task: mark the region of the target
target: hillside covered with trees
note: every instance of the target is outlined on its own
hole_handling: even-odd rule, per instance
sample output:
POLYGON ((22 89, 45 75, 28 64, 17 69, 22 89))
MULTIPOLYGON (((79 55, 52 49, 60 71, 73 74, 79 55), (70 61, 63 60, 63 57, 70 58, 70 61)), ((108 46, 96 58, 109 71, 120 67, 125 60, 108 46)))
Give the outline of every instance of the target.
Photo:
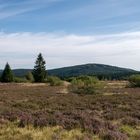
POLYGON ((96 76, 100 79, 111 79, 109 80, 117 79, 121 79, 125 77, 130 76, 130 75, 138 73, 139 72, 131 69, 122 68, 114 66, 107 65, 101 64, 86 64, 84 65, 79 65, 70 67, 66 67, 52 70, 49 70, 48 73, 49 75, 53 75, 63 78, 73 77, 78 76, 85 75, 96 76))
MULTIPOLYGON (((47 70, 47 74, 51 76, 57 76, 61 78, 78 77, 76 76, 87 75, 91 75, 96 76, 100 79, 123 79, 125 77, 130 76, 130 75, 139 73, 140 72, 130 69, 123 68, 112 66, 100 64, 86 64, 84 65, 80 65, 67 67, 55 69, 49 70, 47 70)), ((13 71, 14 75, 18 77, 22 77, 24 76, 29 72, 33 70, 31 69, 14 69, 13 71)), ((2 70, 0 70, 0 73, 2 73, 2 70)))

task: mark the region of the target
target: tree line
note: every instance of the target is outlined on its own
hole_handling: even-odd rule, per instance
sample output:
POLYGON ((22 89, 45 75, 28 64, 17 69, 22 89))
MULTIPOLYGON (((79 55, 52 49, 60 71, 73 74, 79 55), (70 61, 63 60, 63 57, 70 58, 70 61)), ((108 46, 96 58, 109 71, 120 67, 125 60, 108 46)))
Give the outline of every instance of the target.
MULTIPOLYGON (((26 75, 27 80, 30 80, 36 82, 44 82, 44 79, 45 81, 47 75, 46 68, 46 63, 41 53, 40 52, 35 62, 35 65, 33 70, 26 75)), ((15 81, 15 77, 12 70, 11 69, 10 65, 7 63, 5 66, 5 67, 2 73, 1 78, 0 77, 1 82, 7 83, 9 82, 13 82, 15 81)))

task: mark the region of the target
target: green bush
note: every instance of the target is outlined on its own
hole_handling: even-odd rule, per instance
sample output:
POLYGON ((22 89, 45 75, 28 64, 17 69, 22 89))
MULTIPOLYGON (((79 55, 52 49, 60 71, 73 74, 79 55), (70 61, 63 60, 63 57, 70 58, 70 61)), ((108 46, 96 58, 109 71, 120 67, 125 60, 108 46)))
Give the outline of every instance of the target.
POLYGON ((133 87, 140 87, 140 74, 136 74, 138 75, 133 75, 129 77, 130 86, 133 87))
POLYGON ((103 85, 96 77, 90 76, 79 76, 81 77, 73 78, 73 81, 72 79, 71 84, 69 88, 71 91, 72 92, 80 94, 93 94, 101 92, 102 87, 103 89, 103 85))
POLYGON ((14 80, 14 82, 19 83, 25 83, 29 82, 26 78, 22 77, 24 78, 19 77, 15 77, 14 80))
POLYGON ((26 79, 31 82, 34 82, 34 78, 32 72, 28 72, 26 76, 26 79))
POLYGON ((54 76, 48 76, 47 79, 46 83, 47 82, 52 86, 59 86, 63 85, 63 81, 58 77, 54 76))

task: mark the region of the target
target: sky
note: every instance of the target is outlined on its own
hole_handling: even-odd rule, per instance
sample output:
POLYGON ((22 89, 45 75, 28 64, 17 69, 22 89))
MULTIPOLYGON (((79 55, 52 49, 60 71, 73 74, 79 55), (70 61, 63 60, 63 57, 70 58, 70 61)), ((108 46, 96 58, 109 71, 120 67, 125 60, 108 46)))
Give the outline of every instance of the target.
POLYGON ((98 63, 111 65, 140 70, 140 64, 138 60, 140 60, 140 0, 0 0, 0 69, 3 69, 7 61, 13 69, 18 68, 33 68, 36 57, 41 51, 46 61, 46 65, 47 69, 50 69, 68 66, 91 63, 98 63))

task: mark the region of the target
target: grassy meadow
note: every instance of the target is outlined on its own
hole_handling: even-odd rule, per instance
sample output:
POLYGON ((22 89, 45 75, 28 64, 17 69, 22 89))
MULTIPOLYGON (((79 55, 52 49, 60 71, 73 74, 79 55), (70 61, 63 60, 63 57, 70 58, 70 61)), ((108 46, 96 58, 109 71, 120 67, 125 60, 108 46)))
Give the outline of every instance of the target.
POLYGON ((67 82, 62 86, 50 86, 46 84, 40 84, 24 83, 18 84, 14 83, 6 84, 0 84, 0 140, 140 140, 140 88, 129 88, 127 81, 106 81, 104 88, 102 90, 102 94, 86 94, 88 95, 80 94, 76 94, 69 90, 67 82))

